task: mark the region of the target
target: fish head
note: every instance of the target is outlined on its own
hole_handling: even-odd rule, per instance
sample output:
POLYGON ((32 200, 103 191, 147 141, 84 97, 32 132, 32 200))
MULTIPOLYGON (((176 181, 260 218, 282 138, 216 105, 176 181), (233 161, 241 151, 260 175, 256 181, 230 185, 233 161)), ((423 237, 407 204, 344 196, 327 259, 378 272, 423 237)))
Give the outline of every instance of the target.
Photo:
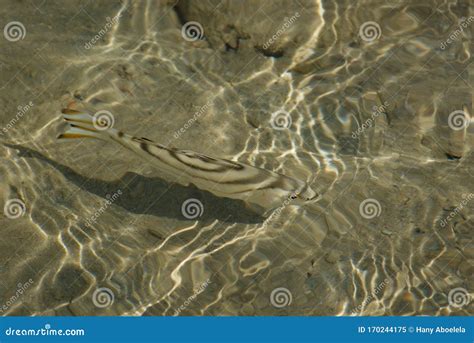
POLYGON ((260 189, 253 190, 250 194, 246 195, 245 199, 248 203, 252 203, 269 210, 289 205, 294 205, 301 206, 310 201, 317 199, 319 195, 304 181, 294 179, 286 177, 281 177, 276 185, 272 187, 264 187, 260 189))
POLYGON ((304 183, 294 192, 290 194, 289 198, 297 205, 302 205, 309 201, 311 201, 316 200, 319 196, 319 194, 312 189, 308 184, 304 183))

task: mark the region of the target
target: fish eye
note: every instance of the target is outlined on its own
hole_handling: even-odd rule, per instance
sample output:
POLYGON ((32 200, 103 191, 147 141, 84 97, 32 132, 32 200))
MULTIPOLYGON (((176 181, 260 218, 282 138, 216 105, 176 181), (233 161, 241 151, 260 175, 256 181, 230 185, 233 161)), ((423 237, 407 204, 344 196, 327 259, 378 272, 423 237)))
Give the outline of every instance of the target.
POLYGON ((298 196, 294 194, 293 193, 290 197, 292 200, 293 198, 293 200, 298 198, 298 196))

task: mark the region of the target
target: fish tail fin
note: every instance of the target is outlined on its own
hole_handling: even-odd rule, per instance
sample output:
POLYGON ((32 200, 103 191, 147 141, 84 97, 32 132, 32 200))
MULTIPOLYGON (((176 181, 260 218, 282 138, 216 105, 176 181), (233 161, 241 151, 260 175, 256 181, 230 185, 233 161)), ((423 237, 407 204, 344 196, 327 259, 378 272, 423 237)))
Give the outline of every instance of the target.
POLYGON ((95 117, 86 112, 82 111, 78 111, 70 109, 63 109, 62 111, 63 115, 62 116, 65 121, 69 124, 67 129, 64 133, 59 135, 57 139, 67 139, 88 138, 92 138, 104 140, 108 140, 109 136, 107 132, 110 128, 102 123, 95 117))

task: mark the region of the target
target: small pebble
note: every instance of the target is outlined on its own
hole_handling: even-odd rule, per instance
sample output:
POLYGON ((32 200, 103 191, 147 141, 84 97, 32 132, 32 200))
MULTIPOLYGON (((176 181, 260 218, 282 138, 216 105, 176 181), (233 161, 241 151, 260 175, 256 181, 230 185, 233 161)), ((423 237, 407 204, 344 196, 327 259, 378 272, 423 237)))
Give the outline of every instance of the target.
POLYGON ((339 254, 337 252, 333 251, 332 251, 326 255, 325 258, 326 262, 331 263, 331 264, 336 263, 339 259, 339 254))

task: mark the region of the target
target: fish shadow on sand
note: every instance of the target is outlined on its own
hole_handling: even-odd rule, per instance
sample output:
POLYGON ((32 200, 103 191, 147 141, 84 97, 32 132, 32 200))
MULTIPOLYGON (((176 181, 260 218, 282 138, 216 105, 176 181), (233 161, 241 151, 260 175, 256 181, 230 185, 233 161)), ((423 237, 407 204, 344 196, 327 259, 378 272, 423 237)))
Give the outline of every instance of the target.
POLYGON ((39 152, 23 146, 3 143, 7 147, 18 150, 19 157, 26 158, 35 158, 48 164, 61 173, 67 179, 83 190, 97 195, 107 200, 120 190, 121 194, 114 199, 113 204, 119 206, 132 213, 139 214, 144 214, 171 218, 179 220, 199 221, 205 223, 217 220, 224 222, 254 224, 263 222, 265 218, 248 208, 243 201, 217 197, 211 193, 199 189, 193 186, 184 186, 169 183, 158 177, 147 177, 131 172, 125 173, 119 180, 107 181, 81 175, 68 167, 52 160, 39 152), (183 202, 192 198, 199 200, 202 204, 202 215, 195 219, 189 219, 185 217, 182 211, 183 202))

